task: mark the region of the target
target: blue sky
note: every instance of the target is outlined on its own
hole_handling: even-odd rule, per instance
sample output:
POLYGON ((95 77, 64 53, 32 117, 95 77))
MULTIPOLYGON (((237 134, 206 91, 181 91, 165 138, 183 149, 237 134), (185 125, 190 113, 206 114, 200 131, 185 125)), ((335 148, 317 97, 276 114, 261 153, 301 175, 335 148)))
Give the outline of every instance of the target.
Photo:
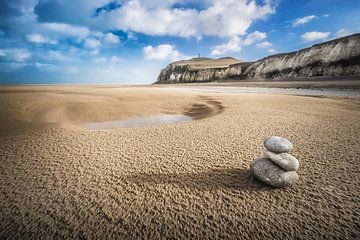
POLYGON ((335 38, 360 32, 360 0, 201 0, 115 0, 2 0, 0 7, 0 83, 128 83, 133 84, 154 82, 161 69, 169 63, 176 60, 190 58, 198 55, 216 58, 226 56, 231 56, 246 61, 256 60, 272 54, 293 51, 335 38))

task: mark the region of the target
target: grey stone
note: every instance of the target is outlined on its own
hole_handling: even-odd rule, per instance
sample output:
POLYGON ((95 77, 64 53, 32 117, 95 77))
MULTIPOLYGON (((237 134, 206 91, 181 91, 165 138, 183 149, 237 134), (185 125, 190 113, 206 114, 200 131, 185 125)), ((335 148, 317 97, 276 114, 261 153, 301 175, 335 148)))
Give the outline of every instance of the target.
POLYGON ((263 182, 271 186, 278 188, 289 187, 294 185, 298 180, 298 176, 296 172, 294 171, 286 171, 274 163, 269 159, 265 158, 259 158, 254 160, 251 164, 250 169, 251 173, 258 179, 263 182))
POLYGON ((272 136, 264 140, 264 145, 268 150, 276 153, 280 153, 289 152, 292 150, 293 146, 293 145, 290 141, 285 138, 277 136, 272 136))
POLYGON ((282 168, 287 171, 294 171, 298 170, 299 166, 299 162, 295 157, 288 153, 275 153, 265 149, 264 151, 264 155, 262 155, 266 158, 268 158, 273 162, 282 168))

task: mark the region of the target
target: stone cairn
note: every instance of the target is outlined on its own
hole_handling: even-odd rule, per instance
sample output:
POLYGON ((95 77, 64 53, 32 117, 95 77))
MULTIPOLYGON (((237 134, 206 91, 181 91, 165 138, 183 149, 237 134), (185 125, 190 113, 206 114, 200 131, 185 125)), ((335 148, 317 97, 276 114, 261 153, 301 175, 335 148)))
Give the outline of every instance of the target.
POLYGON ((288 140, 282 137, 276 136, 272 136, 264 140, 265 149, 263 157, 256 159, 251 163, 250 170, 253 175, 258 179, 263 182, 271 186, 279 188, 285 187, 289 187, 295 184, 298 180, 298 176, 296 172, 299 167, 299 161, 293 156, 289 152, 293 149, 293 144, 288 140))

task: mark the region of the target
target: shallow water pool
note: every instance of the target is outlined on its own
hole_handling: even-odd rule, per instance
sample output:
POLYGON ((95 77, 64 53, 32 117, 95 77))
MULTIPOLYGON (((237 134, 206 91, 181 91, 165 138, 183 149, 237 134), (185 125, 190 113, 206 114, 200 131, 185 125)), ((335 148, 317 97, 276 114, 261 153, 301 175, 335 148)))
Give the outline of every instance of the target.
POLYGON ((107 129, 124 128, 134 128, 160 125, 178 123, 192 121, 192 118, 183 114, 160 114, 156 115, 142 117, 136 117, 127 119, 110 121, 98 122, 89 122, 81 125, 83 127, 88 129, 97 130, 107 129))

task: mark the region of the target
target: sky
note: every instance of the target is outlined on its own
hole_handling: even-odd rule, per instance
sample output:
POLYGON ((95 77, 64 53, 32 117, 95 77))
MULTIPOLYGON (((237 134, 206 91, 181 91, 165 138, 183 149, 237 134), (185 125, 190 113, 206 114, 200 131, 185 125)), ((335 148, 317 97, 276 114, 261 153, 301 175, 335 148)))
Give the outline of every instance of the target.
POLYGON ((55 84, 60 83, 73 84, 99 83, 132 84, 153 83, 161 69, 173 61, 200 56, 215 58, 230 56, 245 61, 254 61, 273 54, 294 51, 336 38, 360 32, 360 0, 354 0, 160 0, 2 0, 0 4, 0 84, 55 84))

